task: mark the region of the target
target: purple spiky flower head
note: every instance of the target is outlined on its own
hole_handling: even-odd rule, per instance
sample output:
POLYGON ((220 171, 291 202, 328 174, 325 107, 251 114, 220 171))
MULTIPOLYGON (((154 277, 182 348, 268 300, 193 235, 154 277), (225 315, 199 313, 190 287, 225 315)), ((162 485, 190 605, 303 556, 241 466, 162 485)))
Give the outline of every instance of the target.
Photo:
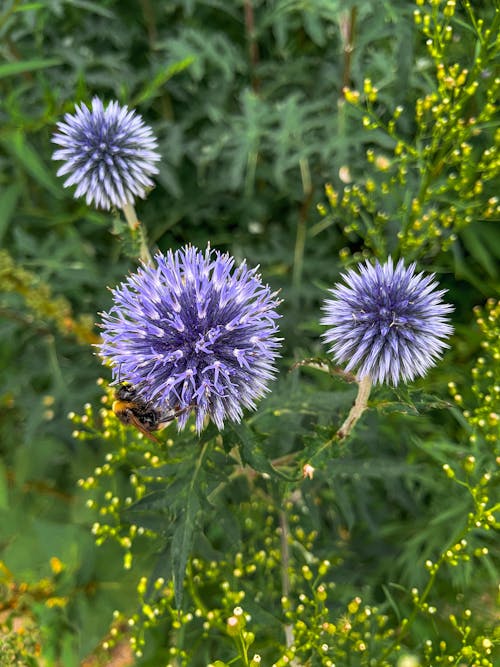
POLYGON ((337 283, 330 292, 333 297, 324 302, 323 309, 326 314, 320 322, 329 328, 323 335, 337 363, 346 364, 345 371, 356 371, 359 379, 369 375, 374 383, 390 383, 396 386, 401 379, 406 382, 423 375, 434 365, 444 349, 449 346, 444 342, 453 332, 447 316, 454 307, 443 302, 442 297, 447 290, 439 290, 433 274, 415 273, 416 263, 406 267, 401 259, 395 268, 390 257, 385 264, 367 262, 359 267, 359 272, 351 269, 341 276, 345 284, 337 283))
POLYGON ((205 253, 190 245, 175 252, 157 253, 152 264, 144 265, 112 291, 114 304, 110 311, 102 314, 103 342, 99 347, 101 356, 112 364, 114 379, 127 381, 136 386, 141 398, 159 409, 180 409, 178 429, 184 428, 191 410, 195 412, 197 429, 200 433, 207 416, 221 429, 226 419, 240 422, 243 408, 255 409, 256 403, 268 390, 268 384, 276 374, 275 364, 280 346, 277 324, 279 299, 261 280, 256 268, 250 269, 244 262, 236 268, 233 257, 207 248, 205 253))
POLYGON ((155 149, 158 145, 151 129, 136 112, 112 100, 105 109, 99 97, 93 97, 91 109, 83 104, 76 106, 75 114, 65 114, 64 121, 57 123, 58 131, 52 138, 52 142, 62 147, 53 153, 53 159, 65 161, 57 172, 58 176, 69 175, 64 183, 65 187, 76 185, 75 198, 85 197, 86 203, 108 210, 113 206, 120 208, 132 204, 137 196, 144 198, 147 190, 154 184, 149 175, 159 173, 154 163, 161 158, 155 149))

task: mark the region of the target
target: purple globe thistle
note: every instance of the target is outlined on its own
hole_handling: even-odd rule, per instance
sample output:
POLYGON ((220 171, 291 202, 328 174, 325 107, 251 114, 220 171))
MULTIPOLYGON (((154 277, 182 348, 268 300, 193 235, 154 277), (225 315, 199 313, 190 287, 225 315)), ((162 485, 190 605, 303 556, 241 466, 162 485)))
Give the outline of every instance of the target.
POLYGON ((356 370, 359 379, 369 375, 374 383, 391 383, 396 386, 400 380, 407 382, 418 376, 423 376, 440 356, 444 348, 449 347, 443 340, 450 336, 453 330, 448 321, 447 315, 454 307, 441 301, 446 290, 435 290, 438 286, 433 275, 415 274, 415 262, 406 268, 402 259, 395 268, 391 257, 382 265, 377 261, 374 266, 367 262, 359 267, 359 273, 352 269, 341 275, 345 284, 337 283, 330 292, 334 298, 325 301, 323 309, 326 314, 320 322, 330 328, 322 335, 338 363, 347 363, 346 371, 356 370))
POLYGON ((233 257, 208 249, 204 253, 188 245, 176 252, 158 253, 153 264, 143 266, 112 291, 114 304, 110 311, 102 314, 103 341, 99 353, 113 365, 113 378, 128 381, 137 387, 141 398, 159 409, 181 409, 178 419, 179 430, 185 426, 191 409, 195 410, 197 431, 201 431, 206 415, 221 429, 225 419, 241 421, 243 407, 255 409, 256 401, 268 391, 267 385, 276 373, 274 363, 277 357, 281 339, 276 338, 279 300, 261 280, 256 268, 250 270, 244 262, 235 269, 233 257))
POLYGON ((112 100, 105 109, 99 97, 93 97, 91 110, 82 103, 76 110, 75 115, 65 114, 65 121, 57 123, 58 131, 52 138, 52 142, 62 147, 54 152, 53 159, 65 161, 57 172, 57 176, 70 175, 64 183, 65 187, 77 185, 74 198, 85 196, 86 203, 109 210, 113 206, 120 208, 132 204, 137 196, 145 198, 146 190, 154 185, 149 175, 159 173, 154 163, 161 158, 155 150, 158 145, 151 129, 136 112, 112 100))

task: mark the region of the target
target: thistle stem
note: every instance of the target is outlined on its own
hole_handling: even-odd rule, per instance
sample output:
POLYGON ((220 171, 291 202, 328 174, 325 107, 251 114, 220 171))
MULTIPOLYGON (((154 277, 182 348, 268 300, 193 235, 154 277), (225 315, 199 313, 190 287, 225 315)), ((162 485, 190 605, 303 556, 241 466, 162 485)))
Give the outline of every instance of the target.
POLYGON ((140 259, 146 264, 152 264, 152 258, 147 245, 147 238, 143 227, 141 227, 141 223, 137 217, 134 206, 131 204, 125 204, 122 209, 123 211, 129 227, 132 232, 138 232, 140 237, 140 259))
POLYGON ((352 429, 367 407, 367 406, 372 384, 371 377, 367 375, 358 380, 358 392, 353 406, 350 411, 348 416, 337 432, 337 436, 340 441, 346 438, 350 433, 352 429))

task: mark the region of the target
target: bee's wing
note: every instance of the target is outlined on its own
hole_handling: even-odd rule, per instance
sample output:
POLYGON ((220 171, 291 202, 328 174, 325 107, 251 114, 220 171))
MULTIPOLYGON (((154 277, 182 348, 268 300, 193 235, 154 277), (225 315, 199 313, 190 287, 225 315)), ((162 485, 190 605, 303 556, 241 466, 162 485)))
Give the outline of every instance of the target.
POLYGON ((144 426, 131 411, 129 412, 130 423, 134 425, 143 435, 153 442, 157 444, 161 444, 159 440, 154 436, 153 436, 151 432, 147 430, 144 426))

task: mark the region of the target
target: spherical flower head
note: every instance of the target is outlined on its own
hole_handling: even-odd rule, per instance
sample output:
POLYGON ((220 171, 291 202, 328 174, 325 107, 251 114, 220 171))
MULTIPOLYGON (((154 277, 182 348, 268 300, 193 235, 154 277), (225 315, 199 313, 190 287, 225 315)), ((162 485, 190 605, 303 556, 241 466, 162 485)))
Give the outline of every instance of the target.
POLYGON ((157 253, 152 265, 144 265, 112 291, 114 304, 110 311, 102 314, 103 342, 99 347, 103 358, 112 363, 114 379, 127 381, 135 385, 142 399, 160 409, 181 411, 178 417, 178 428, 183 429, 191 411, 195 411, 197 431, 201 431, 207 416, 221 429, 226 419, 240 422, 243 408, 255 409, 256 403, 268 390, 267 385, 276 373, 274 364, 280 347, 280 339, 276 337, 279 299, 261 280, 256 268, 250 270, 244 262, 237 268, 231 256, 208 249, 204 252, 189 245, 175 252, 157 253))
POLYGON ((87 204, 109 210, 113 206, 120 208, 133 203, 137 196, 145 198, 146 190, 154 185, 149 175, 159 173, 154 163, 161 158, 155 150, 158 145, 151 129, 136 112, 112 100, 105 109, 100 98, 93 97, 91 109, 83 104, 76 106, 75 114, 65 114, 64 121, 57 123, 58 131, 51 140, 62 147, 54 152, 53 159, 65 161, 57 172, 57 176, 70 175, 64 183, 65 187, 76 185, 75 198, 85 197, 87 204))
POLYGON ((359 378, 370 375, 374 383, 389 383, 396 385, 402 380, 406 382, 423 375, 434 365, 447 344, 443 341, 453 333, 447 315, 454 308, 441 300, 446 290, 439 290, 433 275, 415 274, 415 262, 406 268, 402 259, 395 268, 391 257, 385 264, 367 262, 359 267, 359 271, 352 269, 341 275, 345 284, 337 283, 330 292, 333 298, 325 301, 323 309, 326 314, 320 322, 329 328, 323 335, 337 363, 343 364, 347 362, 346 371, 356 371, 359 378))

